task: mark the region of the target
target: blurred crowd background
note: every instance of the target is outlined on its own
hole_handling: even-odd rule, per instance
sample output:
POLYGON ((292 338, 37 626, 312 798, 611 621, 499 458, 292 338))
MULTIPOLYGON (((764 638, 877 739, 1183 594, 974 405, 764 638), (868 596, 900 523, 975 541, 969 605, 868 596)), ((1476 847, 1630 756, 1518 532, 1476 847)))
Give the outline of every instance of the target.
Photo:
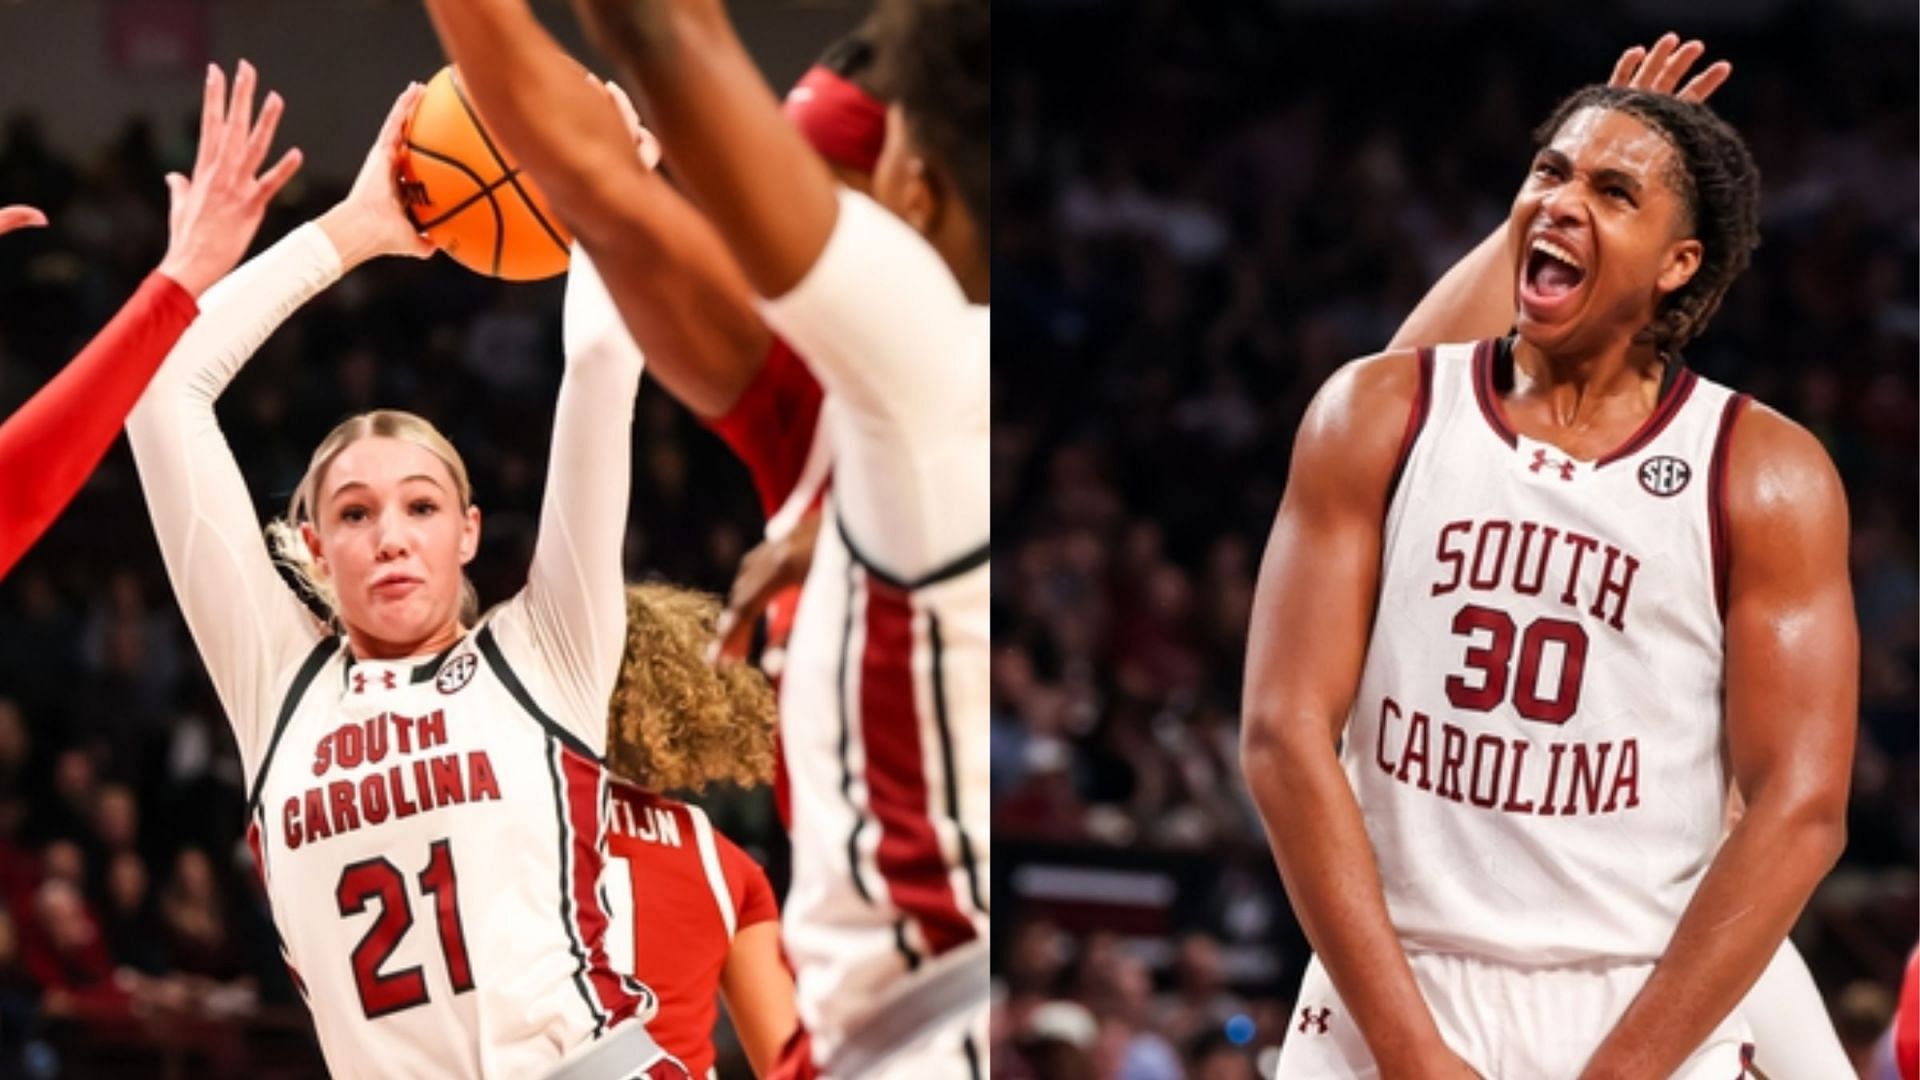
MULTIPOLYGON (((324 1076, 306 1010, 289 982, 243 835, 245 780, 227 724, 172 599, 132 463, 122 440, 57 525, 0 586, 0 1076, 324 1076)), ((158 261, 167 241, 163 174, 192 167, 203 64, 249 57, 289 102, 280 145, 302 145, 309 162, 260 230, 257 252, 342 197, 394 94, 444 63, 417 1, 373 0, 119 4, 109 0, 23 0, 0 10, 0 70, 31 72, 57 41, 71 69, 100 79, 97 99, 50 102, 45 85, 11 79, 0 95, 0 203, 30 203, 48 212, 52 227, 0 237, 0 416, 11 412, 80 349, 158 261), (102 98, 122 102, 109 126, 81 130, 102 98)), ((515 286, 491 282, 438 258, 372 262, 313 300, 266 343, 219 403, 219 416, 263 517, 280 514, 316 443, 343 415, 379 406, 407 407, 435 421, 464 455, 485 520, 481 553, 469 569, 485 606, 507 598, 527 580, 561 364, 561 281, 515 286)), ((635 426, 628 578, 657 577, 723 594, 762 524, 748 475, 722 445, 658 388, 644 382, 635 426)), ((866 3, 742 6, 743 34, 781 88, 866 12, 866 3)), ((765 863, 783 894, 785 849, 767 792, 718 791, 703 801, 718 826, 765 863)), ((548 23, 578 47, 564 3, 539 2, 548 23)), ((750 1075, 722 1032, 721 1075, 750 1075)))
POLYGON ((1863 642, 1860 734, 1847 853, 1794 930, 1844 1040, 1863 1063, 1888 1023, 1901 967, 1916 938, 1916 344, 1917 112, 1915 12, 1911 4, 1703 3, 1673 26, 1650 4, 1587 4, 1576 15, 1517 3, 1131 3, 1001 0, 999 33, 1050 47, 1005 51, 996 81, 994 250, 998 317, 994 355, 995 631, 993 761, 996 899, 994 1073, 999 1077, 1245 1078, 1283 1040, 1308 948, 1289 909, 1237 767, 1239 692, 1252 589, 1304 404, 1335 366, 1381 348, 1430 283, 1502 220, 1531 155, 1531 129, 1579 84, 1605 81, 1621 50, 1670 28, 1702 39, 1736 71, 1712 104, 1745 135, 1763 173, 1763 246, 1687 362, 1790 415, 1819 435, 1842 471, 1853 516, 1852 568, 1863 642))

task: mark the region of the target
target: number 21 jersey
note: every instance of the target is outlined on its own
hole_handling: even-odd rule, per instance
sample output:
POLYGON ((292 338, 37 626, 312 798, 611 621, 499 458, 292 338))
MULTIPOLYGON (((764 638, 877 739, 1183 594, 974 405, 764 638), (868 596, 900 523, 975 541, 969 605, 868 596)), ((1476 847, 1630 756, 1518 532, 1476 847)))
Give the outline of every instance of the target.
POLYGON ((1511 362, 1501 341, 1423 349, 1420 384, 1384 526, 1379 604, 1340 758, 1363 808, 1392 920, 1407 949, 1465 953, 1516 964, 1558 964, 1596 958, 1652 960, 1662 953, 1720 838, 1725 794, 1722 709, 1725 530, 1722 501, 1727 435, 1746 399, 1681 368, 1669 379, 1650 417, 1624 444, 1586 462, 1515 432, 1504 416, 1496 383, 1511 362))
POLYGON ((607 783, 595 753, 547 711, 556 698, 524 628, 524 593, 500 607, 442 656, 395 661, 353 660, 337 637, 320 641, 291 681, 251 804, 249 835, 271 897, 285 956, 311 1009, 330 1072, 336 1077, 543 1076, 569 1051, 597 1039, 619 1022, 649 1020, 656 1000, 645 986, 615 972, 605 947, 608 918, 597 885, 604 861, 607 783))

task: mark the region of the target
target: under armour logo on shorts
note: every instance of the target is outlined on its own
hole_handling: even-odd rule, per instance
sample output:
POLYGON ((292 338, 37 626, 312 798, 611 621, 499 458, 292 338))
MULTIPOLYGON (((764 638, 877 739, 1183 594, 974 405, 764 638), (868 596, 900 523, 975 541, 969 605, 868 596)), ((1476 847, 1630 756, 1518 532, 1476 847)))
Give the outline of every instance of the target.
POLYGON ((1300 1033, 1323 1034, 1328 1033, 1328 1021, 1332 1011, 1330 1007, 1322 1007, 1316 1015, 1315 1010, 1309 1007, 1302 1007, 1301 1012, 1301 1018, 1297 1029, 1300 1033))

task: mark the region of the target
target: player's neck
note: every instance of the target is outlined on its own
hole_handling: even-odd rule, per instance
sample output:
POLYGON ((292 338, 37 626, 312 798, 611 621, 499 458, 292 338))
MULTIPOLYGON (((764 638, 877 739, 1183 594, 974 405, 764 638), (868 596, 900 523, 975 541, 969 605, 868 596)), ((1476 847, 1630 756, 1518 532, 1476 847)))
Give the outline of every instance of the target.
POLYGON ((383 640, 352 626, 345 627, 349 647, 356 660, 392 660, 434 655, 449 648, 463 636, 465 628, 456 620, 426 638, 413 642, 383 640))
POLYGON ((990 299, 990 264, 981 235, 968 213, 962 210, 944 216, 929 238, 960 285, 970 304, 987 304, 990 299))
POLYGON ((1666 361, 1649 345, 1619 341, 1591 351, 1570 350, 1550 353, 1521 337, 1514 338, 1514 392, 1543 401, 1558 421, 1569 425, 1578 424, 1623 397, 1641 397, 1650 408, 1656 401, 1666 361))

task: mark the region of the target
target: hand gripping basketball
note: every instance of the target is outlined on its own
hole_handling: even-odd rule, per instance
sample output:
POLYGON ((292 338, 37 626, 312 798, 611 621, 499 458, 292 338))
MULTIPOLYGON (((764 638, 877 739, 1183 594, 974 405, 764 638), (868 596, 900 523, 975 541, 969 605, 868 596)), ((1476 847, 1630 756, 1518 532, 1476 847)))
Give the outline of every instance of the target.
POLYGON ((419 231, 454 260, 479 273, 508 280, 535 280, 556 275, 567 269, 572 238, 549 207, 543 194, 485 125, 459 80, 457 69, 450 66, 437 73, 411 108, 397 160, 406 213, 419 231))

